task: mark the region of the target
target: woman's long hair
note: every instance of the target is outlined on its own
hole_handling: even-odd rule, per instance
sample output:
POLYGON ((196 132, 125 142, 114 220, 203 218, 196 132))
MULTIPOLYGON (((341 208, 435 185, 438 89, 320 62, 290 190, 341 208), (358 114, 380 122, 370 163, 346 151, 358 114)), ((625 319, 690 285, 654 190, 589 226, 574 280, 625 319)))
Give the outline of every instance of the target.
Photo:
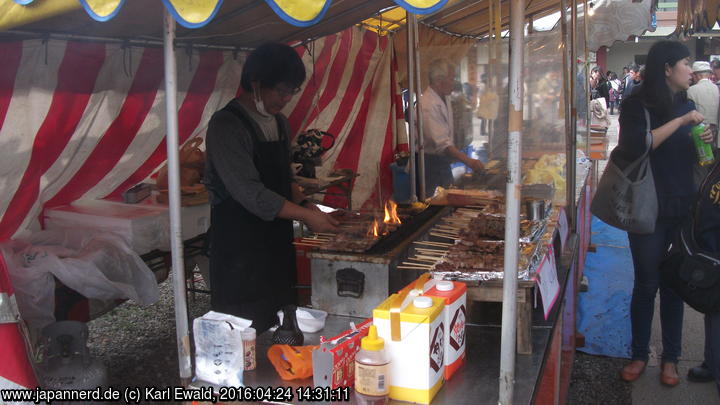
POLYGON ((630 98, 636 97, 640 99, 643 105, 660 117, 663 122, 668 121, 673 118, 672 114, 675 103, 681 103, 687 101, 687 96, 685 91, 677 92, 674 96, 667 84, 665 74, 665 66, 674 67, 677 62, 691 55, 686 46, 679 42, 675 41, 663 40, 655 43, 651 48, 648 54, 645 67, 644 78, 639 88, 635 90, 630 98))

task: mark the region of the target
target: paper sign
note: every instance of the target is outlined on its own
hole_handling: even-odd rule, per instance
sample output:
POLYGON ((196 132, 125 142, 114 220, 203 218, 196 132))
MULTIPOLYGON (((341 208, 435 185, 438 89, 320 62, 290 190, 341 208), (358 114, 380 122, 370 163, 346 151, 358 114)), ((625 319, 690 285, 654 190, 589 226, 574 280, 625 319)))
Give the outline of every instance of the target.
POLYGON ((544 310, 544 315, 546 320, 558 297, 560 290, 553 250, 552 246, 548 246, 548 250, 541 263, 538 267, 537 273, 535 278, 541 294, 544 310))
POLYGON ((560 235, 561 245, 563 252, 568 234, 568 221, 566 213, 564 209, 565 208, 561 208, 558 215, 558 228, 560 235))

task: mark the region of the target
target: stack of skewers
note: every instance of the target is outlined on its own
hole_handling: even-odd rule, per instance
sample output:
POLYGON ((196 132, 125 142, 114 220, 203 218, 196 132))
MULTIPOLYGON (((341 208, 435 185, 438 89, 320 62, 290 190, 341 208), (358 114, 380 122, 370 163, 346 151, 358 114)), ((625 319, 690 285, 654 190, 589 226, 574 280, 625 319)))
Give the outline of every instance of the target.
MULTIPOLYGON (((429 235, 438 238, 448 240, 448 242, 427 241, 416 241, 415 254, 397 267, 401 269, 422 270, 437 272, 483 273, 494 272, 502 272, 504 264, 504 238, 505 219, 503 215, 492 213, 478 207, 458 208, 452 215, 444 218, 430 230, 429 235)), ((534 244, 521 242, 521 267, 526 266, 534 248, 534 244)), ((528 221, 522 221, 521 226, 521 234, 529 232, 532 224, 528 221)))

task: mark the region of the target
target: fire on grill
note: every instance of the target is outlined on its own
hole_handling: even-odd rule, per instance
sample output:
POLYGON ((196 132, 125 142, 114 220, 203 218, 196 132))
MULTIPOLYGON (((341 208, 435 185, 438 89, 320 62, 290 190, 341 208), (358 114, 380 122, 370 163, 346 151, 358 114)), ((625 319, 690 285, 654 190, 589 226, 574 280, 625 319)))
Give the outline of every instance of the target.
POLYGON ((340 222, 341 234, 331 234, 323 233, 302 239, 298 244, 314 246, 324 251, 355 252, 366 252, 381 240, 401 227, 403 223, 402 217, 407 219, 412 216, 409 209, 404 215, 398 214, 398 206, 393 200, 388 200, 384 205, 384 213, 377 212, 337 210, 331 214, 340 222))

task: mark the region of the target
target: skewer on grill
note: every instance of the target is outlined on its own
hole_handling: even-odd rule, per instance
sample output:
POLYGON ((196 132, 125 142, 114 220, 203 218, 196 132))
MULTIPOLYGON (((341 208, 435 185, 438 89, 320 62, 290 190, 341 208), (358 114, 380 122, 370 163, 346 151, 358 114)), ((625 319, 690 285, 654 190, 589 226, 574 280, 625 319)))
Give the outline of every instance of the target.
POLYGON ((398 269, 419 270, 427 270, 431 269, 435 266, 433 265, 427 265, 413 264, 412 266, 408 265, 398 265, 397 267, 398 269))
POLYGON ((429 246, 442 247, 450 247, 454 245, 450 243, 448 243, 430 241, 415 241, 412 243, 416 244, 429 246))
POLYGON ((451 235, 443 234, 435 232, 430 232, 430 235, 433 236, 449 239, 454 240, 456 240, 460 238, 456 235, 451 235))
POLYGON ((415 250, 419 252, 426 252, 431 253, 444 254, 448 252, 450 250, 442 250, 423 248, 416 248, 415 250))
POLYGON ((432 256, 420 255, 414 256, 419 259, 430 260, 436 262, 442 259, 442 256, 432 256))
POLYGON ((448 225, 441 225, 439 224, 434 226, 434 229, 439 229, 451 231, 455 232, 459 232, 462 228, 460 227, 448 225))
POLYGON ((324 243, 309 243, 297 242, 293 242, 293 245, 298 246, 318 247, 320 247, 324 245, 324 243))
POLYGON ((429 259, 424 259, 418 258, 412 257, 414 258, 410 258, 406 259, 409 260, 402 263, 405 264, 411 265, 415 264, 420 264, 431 263, 433 264, 437 262, 437 260, 429 259), (420 263, 413 263, 413 261, 416 262, 422 262, 420 263))

